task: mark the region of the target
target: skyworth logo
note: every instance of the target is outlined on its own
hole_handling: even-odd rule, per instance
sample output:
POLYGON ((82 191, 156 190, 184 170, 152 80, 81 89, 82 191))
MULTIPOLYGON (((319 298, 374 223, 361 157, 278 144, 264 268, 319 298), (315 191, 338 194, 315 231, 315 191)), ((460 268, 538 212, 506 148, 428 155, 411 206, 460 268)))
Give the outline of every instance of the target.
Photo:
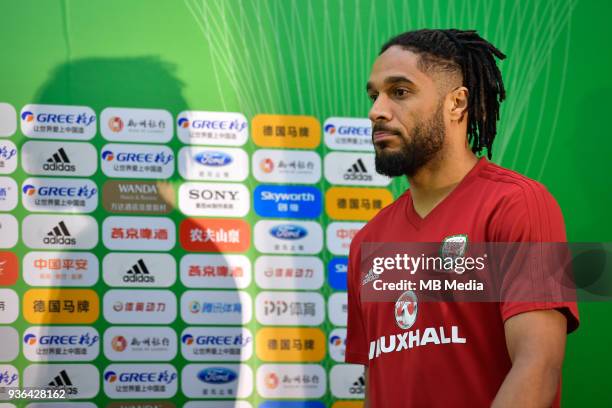
POLYGON ((282 186, 260 185, 255 189, 254 196, 255 202, 254 206, 257 214, 263 217, 315 218, 319 216, 322 210, 322 200, 320 191, 316 187, 308 186, 282 186))

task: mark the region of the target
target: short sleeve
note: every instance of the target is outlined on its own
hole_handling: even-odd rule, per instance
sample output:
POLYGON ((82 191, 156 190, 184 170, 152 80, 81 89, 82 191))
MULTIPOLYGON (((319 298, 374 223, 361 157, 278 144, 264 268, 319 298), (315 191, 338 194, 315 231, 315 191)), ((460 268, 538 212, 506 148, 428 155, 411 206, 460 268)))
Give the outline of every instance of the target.
POLYGON ((366 329, 364 323, 362 307, 360 297, 360 272, 359 268, 360 258, 360 251, 358 245, 358 240, 354 239, 351 245, 348 263, 347 283, 348 295, 348 314, 346 344, 345 362, 349 363, 367 365, 369 364, 368 353, 368 342, 366 329))
MULTIPOLYGON (((491 237, 493 242, 516 243, 527 245, 535 243, 543 243, 550 248, 552 243, 566 243, 565 225, 561 211, 554 197, 539 183, 530 180, 519 185, 513 194, 509 195, 500 205, 500 210, 491 225, 491 237)), ((567 333, 574 331, 579 325, 578 309, 576 302, 557 295, 550 301, 546 301, 539 296, 534 296, 534 301, 516 301, 512 299, 525 299, 524 294, 513 296, 520 291, 530 290, 524 282, 537 274, 551 274, 551 264, 537 265, 537 262, 547 262, 547 256, 541 256, 535 261, 529 261, 529 268, 522 269, 514 267, 515 272, 520 270, 521 277, 511 276, 504 277, 501 290, 503 298, 499 308, 504 321, 515 315, 529 311, 554 309, 560 311, 567 319, 567 333), (534 268, 534 263, 537 271, 525 270, 534 268), (531 272, 533 276, 523 276, 531 272)), ((566 292, 568 288, 561 288, 562 282, 557 279, 547 279, 543 290, 558 293, 566 292)), ((537 282, 544 281, 548 276, 539 276, 531 282, 534 291, 543 291, 542 285, 538 286, 537 282)))

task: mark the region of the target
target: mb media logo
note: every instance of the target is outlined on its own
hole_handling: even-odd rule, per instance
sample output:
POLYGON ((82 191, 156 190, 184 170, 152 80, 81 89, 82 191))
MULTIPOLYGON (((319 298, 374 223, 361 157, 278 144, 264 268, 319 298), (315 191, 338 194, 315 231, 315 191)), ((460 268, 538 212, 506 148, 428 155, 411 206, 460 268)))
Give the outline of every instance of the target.
POLYGON ((76 168, 71 162, 63 147, 61 147, 49 158, 46 161, 43 165, 43 170, 50 171, 59 171, 74 172, 76 168))
POLYGON ((372 175, 369 174, 367 169, 362 159, 360 157, 346 172, 343 176, 345 180, 368 181, 372 181, 373 179, 372 175))
POLYGON ((123 277, 123 281, 127 283, 133 283, 137 282, 142 283, 153 283, 156 279, 152 276, 150 276, 150 273, 143 259, 141 257, 130 269, 126 271, 126 275, 123 277))
POLYGON ((355 381, 349 389, 350 394, 364 394, 365 392, 365 380, 363 375, 359 377, 357 381, 355 381))
POLYGON ((71 386, 73 385, 70 378, 65 370, 62 370, 52 381, 48 383, 49 386, 54 387, 62 387, 71 386))
POLYGON ((64 221, 60 221, 50 232, 48 232, 46 237, 44 237, 43 241, 45 244, 76 245, 76 239, 71 237, 71 235, 64 221))

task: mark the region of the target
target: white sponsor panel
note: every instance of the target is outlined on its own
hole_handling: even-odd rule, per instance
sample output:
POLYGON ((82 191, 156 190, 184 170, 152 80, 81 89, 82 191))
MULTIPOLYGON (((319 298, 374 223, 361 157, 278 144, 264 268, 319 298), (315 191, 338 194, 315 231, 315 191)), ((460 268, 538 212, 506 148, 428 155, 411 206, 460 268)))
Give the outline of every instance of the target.
POLYGON ((18 201, 18 189, 17 184, 12 178, 8 177, 0 177, 0 211, 10 211, 14 209, 17 205, 18 201))
POLYGON ((93 217, 86 215, 28 215, 23 221, 22 228, 23 240, 26 246, 35 249, 91 249, 97 245, 98 241, 98 226, 97 222, 93 217))
POLYGON ((363 365, 347 364, 339 364, 333 366, 329 374, 330 380, 330 388, 333 396, 337 398, 348 399, 363 399, 365 396, 365 384, 364 369, 363 365))
POLYGON ((188 254, 181 259, 180 266, 180 274, 182 283, 187 287, 194 288, 214 288, 243 289, 249 286, 251 282, 251 267, 250 260, 245 255, 214 254, 188 254))
POLYGON ((24 172, 35 175, 68 176, 76 176, 87 177, 93 175, 97 169, 97 152, 93 145, 89 143, 71 142, 39 141, 28 141, 21 147, 22 165, 24 172))
POLYGON ((168 361, 174 358, 177 352, 177 345, 176 332, 168 327, 151 326, 145 327, 133 327, 119 326, 109 328, 104 334, 104 354, 109 360, 116 361, 149 361, 153 360, 158 361, 168 361))
POLYGON ((269 220, 261 220, 256 223, 254 234, 254 242, 257 250, 264 253, 293 254, 304 254, 313 255, 319 253, 323 246, 323 235, 321 227, 319 223, 311 221, 269 220))
POLYGON ((252 169, 254 177, 260 182, 271 183, 312 184, 317 183, 321 178, 321 158, 316 152, 306 151, 298 151, 259 149, 253 154, 252 161, 252 169))
POLYGON ((147 253, 108 253, 103 260, 103 279, 107 285, 117 287, 168 287, 174 284, 176 277, 176 261, 174 257, 169 254, 147 253))
POLYGON ((0 102, 0 137, 7 137, 11 136, 15 133, 17 126, 17 114, 15 108, 10 103, 0 102))
POLYGON ((330 332, 328 339, 328 346, 329 354, 332 359, 337 362, 345 362, 346 340, 346 336, 347 330, 344 328, 336 328, 330 332))
POLYGON ((95 211, 98 205, 99 190, 93 181, 87 179, 47 178, 27 178, 22 185, 22 204, 28 211, 35 212, 88 213, 95 211))
POLYGON ((2 288, 4 289, 0 289, 0 304, 4 305, 0 309, 0 324, 8 324, 13 323, 17 319, 19 312, 19 299, 17 294, 14 290, 10 289, 6 289, 2 288))
POLYGON ((255 263, 255 279, 258 286, 264 289, 287 289, 310 290, 317 290, 322 287, 324 280, 324 267, 320 258, 309 256, 260 256, 255 263))
POLYGON ((92 286, 98 281, 99 273, 99 263, 97 258, 94 254, 86 252, 64 252, 34 251, 27 253, 23 259, 23 277, 26 283, 31 286, 36 286, 87 287, 92 286))
POLYGON ((87 140, 92 139, 96 133, 96 116, 94 111, 90 107, 82 106, 54 105, 30 104, 23 107, 20 114, 21 120, 21 129, 23 134, 29 137, 36 138, 87 140))
POLYGON ((341 292, 339 293, 335 293, 330 296, 328 300, 328 312, 329 318, 332 324, 336 326, 347 326, 347 316, 348 312, 347 301, 347 292, 341 292))
POLYGON ((102 111, 100 117, 100 132, 105 139, 110 141, 125 142, 166 143, 172 139, 173 131, 173 120, 171 115, 168 111, 161 109, 119 108, 109 107, 102 111))
POLYGON ((175 166, 175 155, 169 147, 161 145, 125 144, 107 144, 101 150, 101 167, 104 174, 109 177, 122 178, 167 179, 173 175, 175 166))
POLYGON ((2 339, 2 347, 0 347, 0 362, 9 362, 13 360, 18 356, 20 348, 19 345, 19 335, 16 329, 12 327, 8 326, 2 326, 0 329, 0 339, 2 339))
POLYGON ((246 143, 248 136, 248 124, 245 116, 241 113, 225 112, 189 111, 183 111, 177 117, 177 134, 180 140, 185 144, 204 145, 212 145, 241 146, 246 143))
POLYGON ((236 181, 237 182, 244 181, 248 175, 249 166, 247 153, 244 150, 236 148, 184 147, 179 151, 178 158, 178 170, 182 177, 188 180, 236 181))
POLYGON ((186 403, 182 408, 253 408, 253 406, 247 401, 231 400, 233 401, 223 401, 220 400, 216 401, 191 401, 186 403))
POLYGON ((18 153, 16 145, 12 142, 8 140, 0 140, 0 174, 9 174, 15 171, 17 166, 18 158, 18 153))
POLYGON ((91 361, 98 357, 100 346, 100 338, 96 329, 92 327, 82 326, 33 326, 26 329, 23 334, 23 353, 26 358, 31 361, 48 361, 52 362, 63 361, 91 361))
POLYGON ((247 398, 253 393, 253 372, 250 366, 243 364, 223 364, 215 363, 213 364, 189 364, 184 367, 181 374, 181 383, 183 394, 189 398, 247 398))
POLYGON ((179 189, 179 209, 184 214, 194 216, 221 217, 243 217, 248 214, 250 207, 250 193, 247 187, 243 184, 231 183, 182 183, 179 189))
POLYGON ((326 120, 323 127, 324 131, 324 140, 327 147, 336 150, 363 151, 371 152, 374 151, 372 140, 372 132, 371 121, 367 118, 330 117, 326 120))
POLYGON ((97 368, 91 364, 32 364, 25 368, 23 375, 23 386, 26 387, 38 388, 49 387, 66 390, 65 395, 67 399, 87 399, 95 397, 99 391, 100 374, 97 368))
POLYGON ((366 223, 362 222, 332 222, 327 226, 326 233, 326 241, 328 250, 335 255, 339 255, 348 256, 350 248, 350 244, 352 240, 357 233, 366 223))
POLYGON ((324 161, 324 171, 325 179, 333 184, 340 185, 380 186, 384 187, 390 184, 391 178, 378 174, 375 169, 375 157, 374 153, 354 153, 332 152, 325 156, 324 161))
POLYGON ((181 315, 183 320, 189 324, 205 324, 238 325, 245 324, 251 321, 253 312, 252 299, 249 293, 242 291, 215 291, 193 290, 184 292, 181 298, 181 315))
POLYGON ((255 308, 257 321, 262 324, 274 326, 318 326, 324 321, 325 313, 325 301, 320 293, 312 292, 279 292, 265 291, 258 294, 255 301, 255 308))
POLYGON ((103 299, 103 313, 105 318, 109 323, 118 324, 171 324, 176 318, 177 311, 176 296, 170 290, 126 290, 114 289, 106 292, 103 299))
POLYGON ((174 396, 178 389, 178 373, 175 367, 169 364, 132 364, 111 364, 105 369, 103 374, 104 392, 109 398, 143 399, 143 393, 148 398, 170 398, 174 396), (141 388, 147 389, 145 393, 141 388))
POLYGON ((112 216, 106 218, 103 223, 102 230, 103 243, 108 249, 115 250, 134 250, 157 251, 169 251, 175 246, 176 238, 176 227, 174 223, 171 219, 163 217, 146 217, 112 216))
POLYGON ((176 332, 171 327, 152 326, 142 327, 114 326, 106 330, 104 334, 104 354, 110 361, 170 361, 176 356, 178 348, 176 332))
POLYGON ((253 335, 247 328, 241 327, 189 327, 182 332, 181 339, 181 351, 184 358, 190 361, 245 361, 250 359, 253 353, 253 335))
POLYGON ((320 398, 325 394, 327 386, 326 373, 323 367, 317 364, 263 364, 258 368, 256 378, 257 390, 260 395, 265 398, 320 398))
POLYGON ((17 219, 13 215, 7 214, 0 214, 0 248, 10 248, 14 247, 17 243, 19 236, 19 231, 17 219))

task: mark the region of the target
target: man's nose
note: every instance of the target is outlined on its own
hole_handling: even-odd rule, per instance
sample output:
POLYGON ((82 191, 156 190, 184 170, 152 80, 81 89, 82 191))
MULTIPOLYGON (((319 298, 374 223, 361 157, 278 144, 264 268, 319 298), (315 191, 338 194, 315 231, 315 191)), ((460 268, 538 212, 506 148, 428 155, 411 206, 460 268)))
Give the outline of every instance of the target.
POLYGON ((372 106, 369 111, 368 117, 373 123, 383 121, 390 121, 392 117, 390 108, 388 103, 388 99, 383 95, 379 95, 374 102, 372 106))

